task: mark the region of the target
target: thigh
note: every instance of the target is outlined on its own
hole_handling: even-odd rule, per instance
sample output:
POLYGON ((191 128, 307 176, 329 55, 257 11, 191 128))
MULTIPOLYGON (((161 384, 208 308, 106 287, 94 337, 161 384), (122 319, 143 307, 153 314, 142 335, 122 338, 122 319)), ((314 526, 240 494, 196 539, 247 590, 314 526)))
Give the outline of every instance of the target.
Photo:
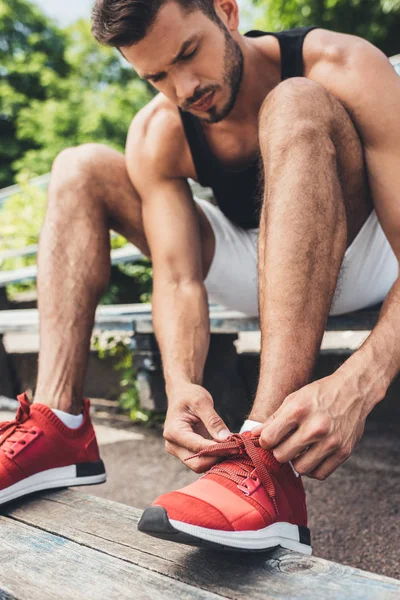
POLYGON ((206 272, 204 281, 210 300, 227 307, 244 313, 249 316, 258 316, 258 292, 257 255, 258 229, 245 230, 233 224, 222 212, 219 208, 206 201, 195 199, 197 207, 207 221, 214 238, 214 250, 212 259, 206 272))
POLYGON ((350 246, 366 222, 373 210, 373 203, 370 191, 365 163, 363 146, 350 115, 342 104, 331 95, 330 100, 332 104, 335 117, 333 134, 337 155, 338 174, 341 185, 347 221, 347 247, 350 246))
POLYGON ((93 214, 93 211, 102 210, 110 228, 120 233, 139 248, 144 254, 149 255, 149 250, 143 230, 141 199, 129 178, 124 155, 106 145, 91 143, 63 150, 56 159, 53 166, 49 191, 49 199, 57 203, 56 209, 59 211, 62 207, 76 214, 81 210, 93 214))
MULTIPOLYGON (((308 143, 310 147, 310 158, 316 150, 320 135, 324 137, 324 146, 327 152, 326 160, 331 159, 330 147, 326 146, 328 138, 335 148, 335 161, 327 163, 326 169, 334 168, 337 177, 341 193, 337 195, 337 202, 343 203, 347 228, 347 248, 352 243, 373 209, 373 205, 369 188, 362 143, 350 115, 341 102, 320 85, 306 78, 292 78, 281 83, 269 94, 260 111, 260 143, 264 162, 268 168, 269 163, 279 164, 283 160, 287 160, 293 148, 293 143, 308 143)), ((321 181, 321 172, 324 168, 320 161, 318 177, 321 181)), ((316 195, 313 199, 317 212, 319 199, 316 195)), ((312 165, 310 165, 308 176, 312 177, 312 165)), ((312 204, 308 203, 308 210, 313 210, 312 204)), ((303 202, 304 198, 299 194, 299 201, 303 202)), ((331 173, 327 171, 328 181, 331 173)), ((296 170, 296 163, 291 167, 296 170)))

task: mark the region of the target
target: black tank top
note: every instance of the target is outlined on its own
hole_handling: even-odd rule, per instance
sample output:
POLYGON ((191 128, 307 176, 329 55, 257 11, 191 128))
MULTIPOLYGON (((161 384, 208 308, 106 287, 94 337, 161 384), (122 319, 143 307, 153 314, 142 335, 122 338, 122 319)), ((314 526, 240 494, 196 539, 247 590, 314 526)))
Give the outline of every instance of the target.
MULTIPOLYGON (((259 227, 260 187, 260 180, 259 157, 247 166, 239 170, 224 167, 210 149, 206 139, 199 119, 192 114, 179 109, 185 133, 191 152, 200 185, 212 188, 215 199, 222 212, 234 223, 246 229, 259 227)), ((281 80, 303 76, 303 45, 305 37, 314 27, 294 29, 275 33, 252 30, 244 35, 251 37, 260 37, 266 35, 273 35, 279 40, 281 55, 281 80)))

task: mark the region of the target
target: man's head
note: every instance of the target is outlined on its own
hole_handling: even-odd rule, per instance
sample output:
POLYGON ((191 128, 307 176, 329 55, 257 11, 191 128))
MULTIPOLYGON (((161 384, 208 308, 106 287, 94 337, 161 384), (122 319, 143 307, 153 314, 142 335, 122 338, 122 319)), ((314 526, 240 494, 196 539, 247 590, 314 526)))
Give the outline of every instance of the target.
POLYGON ((243 54, 237 41, 238 11, 236 0, 97 0, 93 9, 92 30, 95 37, 100 43, 118 48, 142 78, 146 79, 173 102, 185 110, 189 110, 207 122, 214 123, 224 119, 234 106, 243 74, 243 54))

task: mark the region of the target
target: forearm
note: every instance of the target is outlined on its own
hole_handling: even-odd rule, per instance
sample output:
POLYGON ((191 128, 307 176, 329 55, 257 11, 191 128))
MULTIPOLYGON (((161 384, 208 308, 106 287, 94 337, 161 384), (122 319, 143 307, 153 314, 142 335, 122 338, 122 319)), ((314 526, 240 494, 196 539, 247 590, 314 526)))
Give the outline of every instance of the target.
POLYGON ((400 371, 400 278, 398 278, 392 287, 383 305, 378 322, 367 339, 357 351, 340 367, 339 372, 344 378, 357 378, 365 393, 371 409, 383 398, 390 384, 400 371))
POLYGON ((181 283, 163 280, 154 282, 152 305, 153 305, 153 321, 155 333, 160 349, 167 392, 168 396, 180 383, 193 383, 201 385, 203 377, 204 367, 208 351, 210 335, 209 330, 209 319, 207 294, 203 284, 199 282, 181 283))

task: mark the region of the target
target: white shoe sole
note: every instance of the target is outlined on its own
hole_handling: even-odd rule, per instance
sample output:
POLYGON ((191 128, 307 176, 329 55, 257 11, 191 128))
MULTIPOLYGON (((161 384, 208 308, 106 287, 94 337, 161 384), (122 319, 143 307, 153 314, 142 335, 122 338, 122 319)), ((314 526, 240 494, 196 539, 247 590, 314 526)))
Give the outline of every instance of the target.
POLYGON ((204 528, 175 520, 169 519, 166 509, 160 506, 152 506, 145 509, 139 522, 138 529, 142 532, 160 538, 181 543, 217 549, 247 552, 257 552, 270 550, 278 546, 308 555, 312 555, 310 532, 307 527, 281 522, 275 523, 262 529, 254 531, 227 531, 204 528))
POLYGON ((170 524, 177 530, 203 540, 232 548, 245 549, 250 551, 265 550, 280 546, 295 551, 310 555, 312 554, 312 549, 310 545, 302 543, 299 526, 284 522, 278 522, 259 530, 253 531, 229 531, 209 529, 170 519, 170 524))
POLYGON ((40 472, 30 476, 0 491, 0 505, 31 493, 48 489, 81 485, 99 484, 106 481, 106 474, 103 462, 104 461, 100 460, 92 463, 84 463, 51 469, 40 472))

